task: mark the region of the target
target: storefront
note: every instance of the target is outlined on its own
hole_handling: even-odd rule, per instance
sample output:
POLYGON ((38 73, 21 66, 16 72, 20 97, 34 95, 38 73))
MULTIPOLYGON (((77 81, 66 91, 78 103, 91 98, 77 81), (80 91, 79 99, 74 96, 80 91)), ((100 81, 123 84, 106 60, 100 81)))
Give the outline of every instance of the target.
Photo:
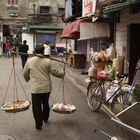
POLYGON ((99 51, 100 49, 100 43, 102 40, 102 39, 110 37, 110 29, 108 24, 107 23, 103 23, 87 22, 81 22, 80 27, 80 39, 78 40, 79 42, 84 41, 86 44, 87 49, 86 54, 87 61, 89 61, 90 57, 89 55, 90 55, 91 48, 95 51, 99 51))
POLYGON ((28 26, 26 29, 25 31, 24 29, 24 36, 22 37, 23 41, 25 39, 28 41, 26 42, 30 42, 30 46, 29 44, 30 48, 29 47, 31 53, 33 49, 36 44, 45 42, 47 39, 50 43, 50 45, 52 48, 53 50, 55 47, 56 43, 60 43, 63 42, 59 39, 60 37, 60 32, 62 32, 63 28, 64 30, 65 24, 63 23, 58 23, 60 24, 52 23, 46 23, 48 24, 32 25, 28 26))
POLYGON ((117 15, 116 25, 114 30, 116 31, 115 33, 115 37, 116 43, 115 41, 117 53, 118 54, 124 57, 124 73, 129 74, 129 83, 131 84, 133 80, 135 73, 136 69, 136 64, 138 60, 140 57, 139 53, 140 51, 140 41, 139 37, 140 31, 140 1, 138 0, 130 0, 132 1, 127 1, 116 4, 105 6, 103 11, 104 13, 109 15, 110 13, 113 14, 114 12, 114 16, 117 15))
MULTIPOLYGON (((78 68, 84 68, 85 66, 85 55, 83 51, 82 50, 84 49, 78 49, 80 48, 79 44, 80 45, 77 41, 79 39, 80 35, 80 28, 81 20, 77 20, 71 23, 67 24, 66 28, 63 31, 61 37, 62 39, 66 39, 67 41, 67 39, 74 40, 74 44, 73 49, 71 53, 69 53, 69 62, 71 66, 78 68)), ((66 48, 67 46, 69 44, 66 44, 66 48)))

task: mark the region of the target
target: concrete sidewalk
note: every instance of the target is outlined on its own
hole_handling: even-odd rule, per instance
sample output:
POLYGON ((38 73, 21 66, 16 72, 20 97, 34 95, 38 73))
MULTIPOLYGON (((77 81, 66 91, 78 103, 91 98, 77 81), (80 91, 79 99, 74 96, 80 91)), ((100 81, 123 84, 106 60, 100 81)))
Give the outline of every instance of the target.
POLYGON ((87 75, 83 74, 82 75, 83 69, 76 68, 70 67, 72 66, 67 66, 66 69, 66 74, 67 78, 69 78, 81 91, 82 92, 86 95, 87 93, 87 88, 88 84, 85 80, 87 79, 87 75))

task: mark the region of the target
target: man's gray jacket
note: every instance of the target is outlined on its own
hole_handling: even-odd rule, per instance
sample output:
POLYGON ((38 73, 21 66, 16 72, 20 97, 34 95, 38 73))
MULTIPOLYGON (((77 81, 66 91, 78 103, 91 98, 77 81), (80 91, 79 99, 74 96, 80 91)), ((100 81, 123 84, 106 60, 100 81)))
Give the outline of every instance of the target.
POLYGON ((60 69, 60 68, 54 61, 47 58, 41 58, 36 56, 34 57, 33 57, 27 60, 27 61, 23 70, 23 75, 26 81, 32 80, 31 81, 31 93, 46 93, 51 92, 52 88, 51 80, 50 75, 51 74, 56 77, 61 78, 63 78, 64 74, 64 73, 63 69, 60 69))

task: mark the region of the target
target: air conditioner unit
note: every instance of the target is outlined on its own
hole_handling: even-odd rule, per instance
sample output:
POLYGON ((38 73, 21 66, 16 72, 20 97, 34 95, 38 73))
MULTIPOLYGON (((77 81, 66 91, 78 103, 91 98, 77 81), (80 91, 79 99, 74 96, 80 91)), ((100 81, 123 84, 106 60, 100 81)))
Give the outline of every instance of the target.
POLYGON ((13 17, 18 17, 18 13, 10 13, 10 16, 13 17))
POLYGON ((19 16, 19 10, 18 9, 14 10, 16 9, 11 9, 9 10, 9 14, 11 17, 15 17, 19 16))

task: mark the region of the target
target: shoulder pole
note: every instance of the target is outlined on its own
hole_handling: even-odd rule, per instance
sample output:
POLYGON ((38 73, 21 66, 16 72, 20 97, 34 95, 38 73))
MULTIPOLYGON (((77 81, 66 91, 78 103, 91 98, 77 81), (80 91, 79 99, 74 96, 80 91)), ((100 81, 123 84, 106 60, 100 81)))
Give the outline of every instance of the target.
POLYGON ((32 56, 30 57, 36 56, 41 58, 45 58, 59 62, 66 64, 68 64, 68 63, 58 59, 51 57, 46 56, 39 54, 31 54, 27 53, 17 52, 12 51, 11 53, 14 54, 25 55, 32 56))

